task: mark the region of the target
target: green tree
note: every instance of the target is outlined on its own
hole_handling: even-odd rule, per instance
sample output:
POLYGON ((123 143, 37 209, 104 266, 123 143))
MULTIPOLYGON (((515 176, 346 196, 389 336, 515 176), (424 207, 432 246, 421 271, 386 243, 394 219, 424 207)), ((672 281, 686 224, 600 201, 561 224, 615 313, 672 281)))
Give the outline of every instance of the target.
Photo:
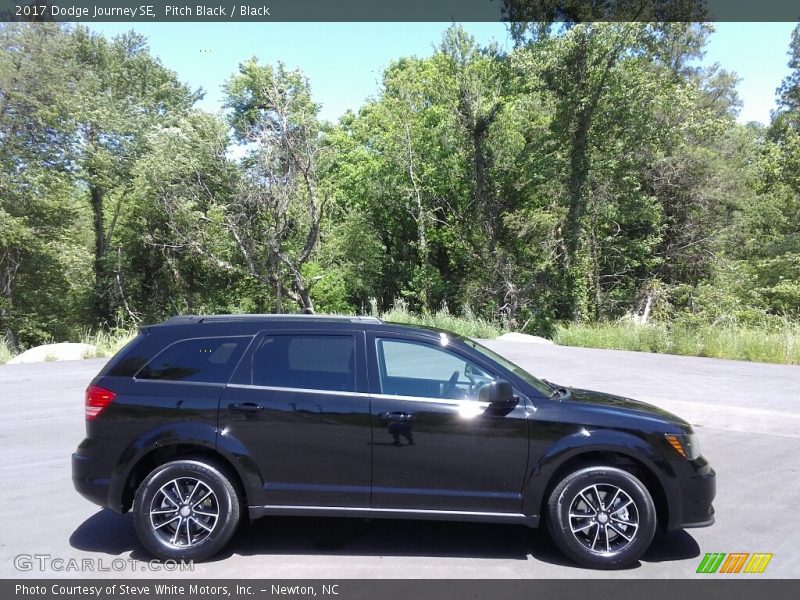
POLYGON ((79 225, 80 213, 72 187, 74 127, 70 121, 70 96, 74 91, 75 66, 73 61, 74 47, 69 31, 62 26, 49 24, 0 24, 0 329, 12 345, 37 343, 52 335, 65 335, 80 305, 71 290, 82 259, 80 245, 74 245, 73 227, 79 225))
POLYGON ((239 176, 236 166, 226 155, 228 144, 227 125, 216 116, 193 110, 170 125, 153 129, 147 135, 147 151, 136 163, 133 169, 130 195, 120 214, 118 240, 120 251, 118 270, 122 300, 133 319, 156 320, 175 313, 230 312, 236 310, 265 311, 264 290, 240 272, 234 247, 229 238, 226 222, 226 208, 236 192, 239 176))
POLYGON ((303 269, 318 245, 327 192, 321 184, 318 165, 323 151, 321 124, 317 117, 319 108, 312 100, 308 80, 298 71, 289 71, 281 62, 274 66, 260 64, 254 59, 240 65, 239 72, 228 82, 226 106, 231 109, 230 121, 239 142, 251 146, 242 164, 244 171, 242 183, 236 197, 227 208, 227 225, 249 273, 258 280, 275 287, 276 311, 282 311, 284 292, 303 309, 314 310, 310 289, 313 282, 306 279, 303 269), (285 286, 284 277, 288 277, 291 285, 285 286))
POLYGON ((739 268, 751 284, 746 299, 761 306, 767 313, 800 317, 800 202, 800 25, 792 31, 788 52, 790 72, 777 91, 778 107, 764 137, 758 162, 759 177, 757 184, 758 200, 748 213, 746 236, 741 242, 735 255, 739 268))
POLYGON ((110 40, 79 27, 74 33, 76 49, 75 59, 80 70, 71 114, 77 130, 79 176, 86 185, 92 214, 94 245, 94 315, 97 322, 106 325, 114 322, 116 310, 123 301, 115 267, 113 240, 120 212, 130 193, 131 172, 137 160, 146 150, 147 132, 186 112, 200 96, 178 80, 175 73, 165 68, 149 51, 146 38, 131 31, 110 40))

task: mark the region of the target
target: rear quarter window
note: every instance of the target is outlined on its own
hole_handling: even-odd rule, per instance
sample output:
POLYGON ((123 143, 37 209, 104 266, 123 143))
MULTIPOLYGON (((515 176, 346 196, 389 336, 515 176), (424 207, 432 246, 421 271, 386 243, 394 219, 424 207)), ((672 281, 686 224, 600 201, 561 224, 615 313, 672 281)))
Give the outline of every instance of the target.
POLYGON ((151 380, 200 382, 207 383, 227 383, 234 369, 252 338, 248 336, 234 337, 197 338, 179 341, 167 347, 144 366, 136 375, 136 379, 151 380))

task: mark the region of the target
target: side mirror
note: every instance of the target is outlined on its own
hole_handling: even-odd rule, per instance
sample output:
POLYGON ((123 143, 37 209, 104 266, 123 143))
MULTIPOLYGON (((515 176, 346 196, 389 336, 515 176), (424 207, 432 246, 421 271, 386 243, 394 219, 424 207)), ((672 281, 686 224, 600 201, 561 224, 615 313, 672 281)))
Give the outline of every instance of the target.
POLYGON ((486 402, 492 405, 503 407, 513 406, 517 404, 518 400, 513 393, 513 387, 508 381, 502 380, 497 380, 488 383, 480 387, 478 395, 478 400, 482 402, 486 402))

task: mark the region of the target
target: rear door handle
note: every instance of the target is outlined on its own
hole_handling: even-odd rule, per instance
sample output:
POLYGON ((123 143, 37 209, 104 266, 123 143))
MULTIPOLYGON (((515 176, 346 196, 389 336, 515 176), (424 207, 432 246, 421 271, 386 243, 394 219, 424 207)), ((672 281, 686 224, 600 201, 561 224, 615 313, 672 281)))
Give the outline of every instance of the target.
POLYGON ((253 413, 258 412, 264 409, 264 407, 258 404, 250 402, 246 402, 248 403, 232 404, 228 406, 229 411, 248 413, 253 413))

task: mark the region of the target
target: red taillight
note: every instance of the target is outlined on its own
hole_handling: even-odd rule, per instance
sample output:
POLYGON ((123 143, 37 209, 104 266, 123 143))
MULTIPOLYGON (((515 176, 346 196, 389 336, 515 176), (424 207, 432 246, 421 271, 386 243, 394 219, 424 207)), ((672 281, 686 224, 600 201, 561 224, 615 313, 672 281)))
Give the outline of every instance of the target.
POLYGON ((93 420, 115 399, 116 393, 98 386, 91 385, 86 389, 85 402, 85 412, 86 420, 93 420))

